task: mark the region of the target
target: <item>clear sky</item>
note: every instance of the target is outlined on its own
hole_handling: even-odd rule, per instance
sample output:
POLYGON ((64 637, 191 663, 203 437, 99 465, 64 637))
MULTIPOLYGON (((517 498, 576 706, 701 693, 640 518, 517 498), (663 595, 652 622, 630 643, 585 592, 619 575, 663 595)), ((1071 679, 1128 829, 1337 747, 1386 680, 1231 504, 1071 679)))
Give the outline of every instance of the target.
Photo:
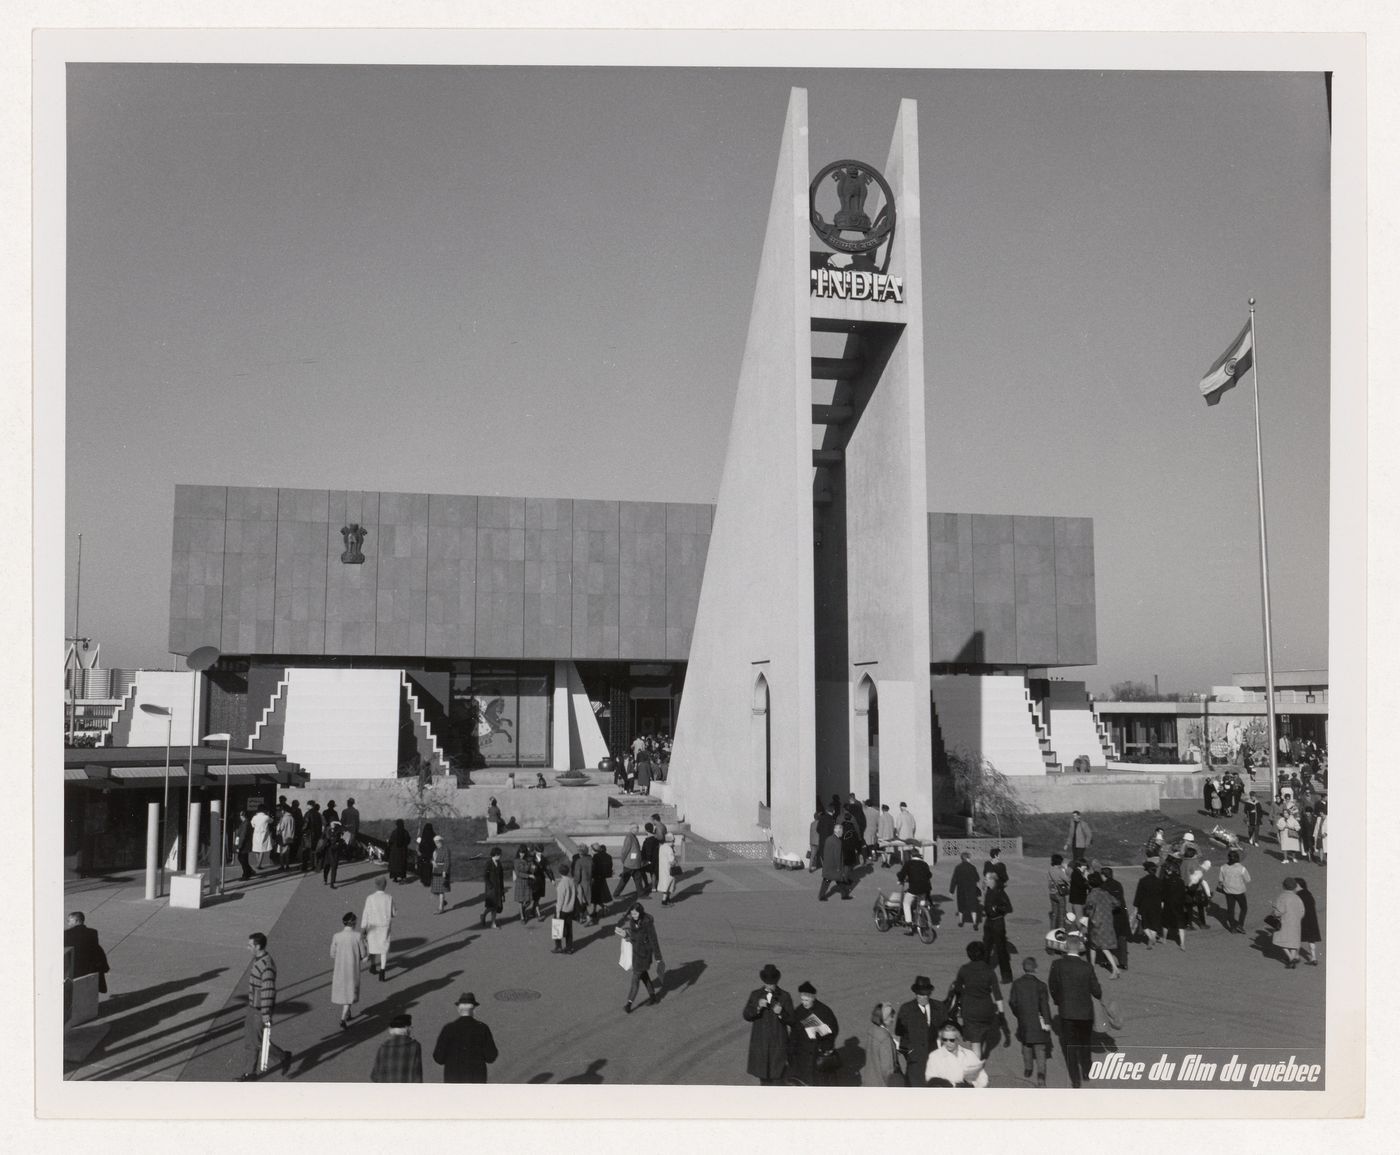
POLYGON ((789 87, 808 87, 812 169, 845 155, 882 163, 900 97, 919 100, 930 507, 939 511, 1091 516, 1095 522, 1099 666, 1074 672, 1094 689, 1159 673, 1163 690, 1204 688, 1262 664, 1252 399, 1248 382, 1209 409, 1195 384, 1246 321, 1249 295, 1258 298, 1276 669, 1327 665, 1329 131, 1319 74, 111 65, 69 66, 67 441, 68 631, 72 625, 76 534, 83 532, 82 632, 102 641, 104 666, 165 665, 173 486, 193 483, 711 502, 715 500, 789 87))

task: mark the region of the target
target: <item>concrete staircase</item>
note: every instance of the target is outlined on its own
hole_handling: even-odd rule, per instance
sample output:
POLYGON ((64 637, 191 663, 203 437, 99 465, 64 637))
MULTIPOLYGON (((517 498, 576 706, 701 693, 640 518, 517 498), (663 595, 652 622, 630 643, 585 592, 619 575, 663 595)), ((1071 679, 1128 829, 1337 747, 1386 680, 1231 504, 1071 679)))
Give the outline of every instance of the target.
POLYGON ((1104 728, 1094 712, 1082 682, 1051 681, 1045 704, 1051 734, 1061 761, 1068 767, 1079 757, 1088 757, 1091 767, 1104 768, 1113 752, 1104 728))
POLYGON ((406 671, 400 671, 402 687, 405 695, 418 753, 423 762, 432 765, 434 772, 444 772, 447 767, 447 761, 437 740, 435 734, 406 671))
POLYGON ((1025 677, 1013 675, 931 675, 930 682, 936 722, 948 752, 978 752, 1007 776, 1044 776, 1048 766, 1057 765, 1048 736, 1037 725, 1025 677))
POLYGON ((281 752, 283 747, 287 704, 286 692, 288 684, 288 671, 284 670, 270 701, 263 709, 247 743, 247 749, 275 752, 281 752))

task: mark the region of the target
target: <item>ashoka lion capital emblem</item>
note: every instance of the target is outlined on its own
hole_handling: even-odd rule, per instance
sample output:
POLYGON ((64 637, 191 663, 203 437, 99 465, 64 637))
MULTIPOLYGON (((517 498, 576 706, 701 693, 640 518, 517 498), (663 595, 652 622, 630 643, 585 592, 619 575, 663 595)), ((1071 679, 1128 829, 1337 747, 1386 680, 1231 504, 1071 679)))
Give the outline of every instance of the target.
MULTIPOLYGON (((872 166, 856 160, 845 159, 827 165, 819 171, 809 187, 809 211, 812 228, 823 243, 837 252, 852 255, 850 267, 874 270, 876 266, 875 252, 893 238, 896 214, 892 190, 882 175, 872 166), (829 223, 817 208, 818 194, 829 176, 835 187, 840 206, 829 223), (865 209, 872 184, 878 185, 883 201, 873 221, 865 209)), ((891 250, 887 246, 879 272, 887 272, 891 250)))
POLYGON ((366 528, 356 523, 352 523, 341 528, 341 532, 345 547, 340 559, 345 564, 362 564, 366 561, 362 549, 367 532, 366 528))

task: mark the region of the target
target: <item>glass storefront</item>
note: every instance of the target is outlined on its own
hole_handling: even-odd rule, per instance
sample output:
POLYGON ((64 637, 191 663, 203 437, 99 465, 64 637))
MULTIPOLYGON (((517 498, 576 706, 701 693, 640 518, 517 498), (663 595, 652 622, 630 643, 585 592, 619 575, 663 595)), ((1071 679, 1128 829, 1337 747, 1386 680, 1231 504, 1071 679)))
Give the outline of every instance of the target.
POLYGON ((545 767, 551 763, 552 664, 546 663, 503 663, 464 661, 454 663, 450 681, 449 730, 443 751, 470 768, 495 767, 545 767))

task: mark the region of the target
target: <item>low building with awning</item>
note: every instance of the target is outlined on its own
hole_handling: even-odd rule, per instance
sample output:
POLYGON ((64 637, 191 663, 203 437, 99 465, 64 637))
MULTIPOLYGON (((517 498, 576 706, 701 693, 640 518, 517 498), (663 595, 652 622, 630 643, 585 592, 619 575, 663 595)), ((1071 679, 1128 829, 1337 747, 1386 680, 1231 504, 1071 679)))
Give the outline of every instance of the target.
MULTIPOLYGON (((141 868, 144 859, 148 804, 163 802, 168 794, 165 852, 185 825, 189 800, 201 804, 202 840, 206 845, 209 837, 209 802, 225 798, 225 750, 217 746, 171 747, 168 773, 164 745, 155 747, 128 747, 66 750, 64 761, 65 807, 64 853, 66 870, 82 875, 104 871, 141 868)), ((231 817, 243 808, 265 805, 271 810, 282 788, 307 785, 311 776, 296 763, 269 752, 233 749, 227 755, 227 792, 231 817)))

